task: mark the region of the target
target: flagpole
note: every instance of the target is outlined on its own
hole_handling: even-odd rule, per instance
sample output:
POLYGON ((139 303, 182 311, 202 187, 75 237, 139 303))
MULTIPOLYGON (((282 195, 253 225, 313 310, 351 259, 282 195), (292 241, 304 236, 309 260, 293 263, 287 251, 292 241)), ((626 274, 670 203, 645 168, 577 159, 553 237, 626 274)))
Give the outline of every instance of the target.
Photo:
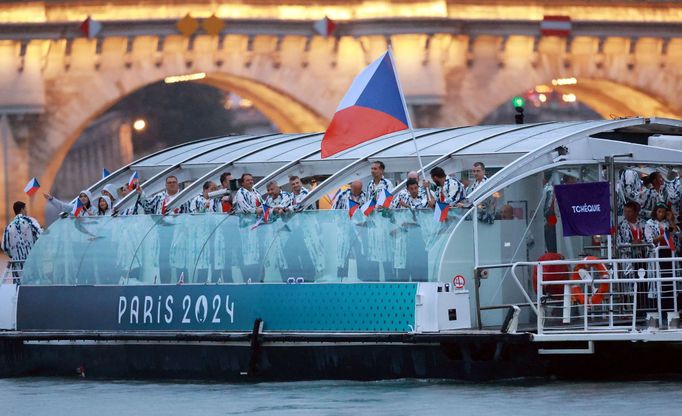
MULTIPOLYGON (((419 164, 421 173, 422 179, 426 179, 423 163, 421 157, 417 143, 411 119, 410 113, 407 107, 404 94, 402 88, 397 71, 397 66, 392 51, 392 47, 389 43, 388 48, 388 52, 391 59, 392 64, 394 73, 403 107, 407 118, 408 126, 415 149, 419 164)), ((427 195, 430 196, 430 189, 426 188, 427 195)))
POLYGON ((417 145, 413 127, 411 120, 411 116, 406 104, 405 98, 399 78, 395 61, 392 51, 392 47, 389 43, 388 48, 388 52, 390 57, 393 64, 393 69, 399 91, 402 104, 407 118, 408 126, 415 149, 420 167, 421 172, 423 177, 425 177, 424 172, 423 165, 420 153, 417 145))

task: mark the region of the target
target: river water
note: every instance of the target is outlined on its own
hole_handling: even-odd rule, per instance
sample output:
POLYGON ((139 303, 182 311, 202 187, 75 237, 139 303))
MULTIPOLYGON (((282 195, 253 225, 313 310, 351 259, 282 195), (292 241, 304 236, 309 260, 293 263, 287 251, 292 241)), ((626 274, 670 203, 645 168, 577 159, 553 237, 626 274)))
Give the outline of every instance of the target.
POLYGON ((370 382, 328 381, 279 383, 233 384, 170 382, 95 381, 86 379, 24 378, 0 380, 0 415, 90 416, 219 415, 243 414, 254 415, 414 415, 509 415, 518 416, 549 415, 682 415, 682 380, 595 383, 539 380, 519 380, 489 383, 470 383, 434 380, 405 380, 370 382))

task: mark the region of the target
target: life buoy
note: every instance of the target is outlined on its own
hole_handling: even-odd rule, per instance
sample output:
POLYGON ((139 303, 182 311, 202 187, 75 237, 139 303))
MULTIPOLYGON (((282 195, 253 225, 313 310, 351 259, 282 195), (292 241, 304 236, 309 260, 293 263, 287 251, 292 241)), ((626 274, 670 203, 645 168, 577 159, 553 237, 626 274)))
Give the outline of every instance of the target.
MULTIPOLYGON (((558 280, 569 280, 570 273, 568 265, 542 265, 543 280, 544 282, 558 280)), ((544 285, 543 294, 558 295, 563 294, 563 285, 544 285)), ((563 260, 564 258, 561 254, 557 253, 548 252, 539 257, 537 261, 546 261, 563 260)), ((537 266, 534 266, 532 278, 533 280, 533 288, 537 294, 537 266)))
MULTIPOLYGON (((590 271, 591 268, 595 268, 600 277, 608 279, 610 277, 607 269, 604 264, 600 263, 592 264, 581 264, 575 264, 571 279, 572 280, 582 281, 579 272, 581 269, 590 271)), ((601 304, 604 300, 605 294, 609 292, 609 285, 606 281, 598 285, 596 291, 591 296, 587 295, 587 299, 590 304, 601 304)), ((572 296, 573 300, 583 305, 586 297, 582 290, 582 285, 573 285, 571 288, 572 296)), ((592 256, 587 256, 582 260, 599 260, 599 258, 592 256)))

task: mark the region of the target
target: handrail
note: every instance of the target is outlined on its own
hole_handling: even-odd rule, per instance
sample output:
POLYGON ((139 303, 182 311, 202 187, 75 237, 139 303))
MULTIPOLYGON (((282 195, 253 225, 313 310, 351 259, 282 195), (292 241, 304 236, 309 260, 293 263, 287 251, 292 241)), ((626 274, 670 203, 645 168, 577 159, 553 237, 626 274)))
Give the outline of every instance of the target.
POLYGON ((598 331, 628 328, 628 330, 636 330, 638 313, 647 311, 652 305, 643 307, 638 304, 638 284, 649 284, 649 294, 653 289, 656 315, 651 315, 658 323, 658 327, 663 328, 664 322, 663 316, 666 311, 670 320, 671 312, 679 317, 676 282, 682 282, 682 276, 678 276, 677 267, 680 257, 658 257, 658 252, 668 247, 660 246, 655 249, 656 257, 624 259, 600 259, 592 260, 582 259, 515 262, 512 267, 512 275, 526 300, 530 298, 520 283, 517 272, 519 266, 528 267, 533 266, 537 268, 537 281, 536 300, 531 306, 537 317, 537 332, 542 335, 546 330, 555 333, 577 331, 583 333, 598 331), (586 278, 577 279, 569 279, 563 275, 560 280, 543 280, 544 266, 563 265, 610 265, 611 269, 606 274, 598 272, 586 278), (576 294, 569 287, 581 286, 584 299, 581 303, 578 328, 570 316, 576 294), (548 306, 562 301, 547 302, 548 295, 543 288, 550 287, 563 287, 563 306, 548 306), (602 296, 606 295, 609 299, 605 303, 601 300, 591 304, 588 286, 608 285, 607 291, 599 290, 602 296), (637 264, 640 271, 644 270, 648 275, 643 275, 639 272, 634 277, 621 277, 619 270, 627 270, 622 264, 637 264), (561 317, 545 313, 562 307, 563 313, 561 317), (663 277, 661 267, 665 263, 671 263, 665 271, 672 275, 663 277), (662 289, 664 282, 673 283, 671 288, 662 289), (593 308, 605 307, 603 313, 595 312, 593 308), (560 318, 563 324, 557 326, 551 324, 560 318), (663 298, 673 302, 666 306, 663 298))

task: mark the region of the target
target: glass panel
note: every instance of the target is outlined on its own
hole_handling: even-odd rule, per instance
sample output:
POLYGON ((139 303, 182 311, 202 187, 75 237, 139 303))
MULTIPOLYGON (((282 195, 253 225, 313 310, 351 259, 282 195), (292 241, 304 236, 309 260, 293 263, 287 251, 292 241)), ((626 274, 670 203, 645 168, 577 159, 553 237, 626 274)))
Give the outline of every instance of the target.
POLYGON ((256 215, 239 216, 216 214, 165 216, 143 216, 80 218, 70 218, 57 220, 37 243, 27 262, 25 284, 160 284, 225 282, 287 282, 291 280, 311 282, 398 281, 420 281, 435 280, 444 245, 453 227, 462 214, 454 210, 445 222, 435 222, 432 210, 405 210, 377 211, 366 217, 358 210, 350 220, 347 211, 326 210, 271 216, 269 222, 256 226, 256 215))
MULTIPOLYGON (((78 218, 68 217, 54 222, 43 234, 38 240, 26 261, 23 284, 91 284, 100 283, 96 276, 96 271, 104 267, 111 256, 107 256, 101 263, 96 265, 93 257, 88 255, 88 251, 96 244, 105 244, 98 240, 111 241, 110 229, 109 224, 113 217, 84 217, 78 218)), ((102 280, 112 278, 107 270, 102 276, 102 280)))

